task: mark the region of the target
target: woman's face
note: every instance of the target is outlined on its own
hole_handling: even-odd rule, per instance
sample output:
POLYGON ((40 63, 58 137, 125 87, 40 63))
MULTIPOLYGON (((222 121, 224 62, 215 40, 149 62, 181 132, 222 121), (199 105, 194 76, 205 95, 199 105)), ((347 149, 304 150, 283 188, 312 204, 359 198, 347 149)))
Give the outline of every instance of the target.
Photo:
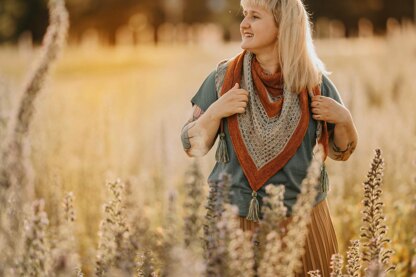
POLYGON ((275 23, 273 14, 269 11, 263 8, 254 6, 243 7, 243 12, 244 18, 240 25, 240 32, 242 37, 241 48, 247 50, 256 54, 268 52, 268 51, 273 52, 278 38, 278 29, 275 23))

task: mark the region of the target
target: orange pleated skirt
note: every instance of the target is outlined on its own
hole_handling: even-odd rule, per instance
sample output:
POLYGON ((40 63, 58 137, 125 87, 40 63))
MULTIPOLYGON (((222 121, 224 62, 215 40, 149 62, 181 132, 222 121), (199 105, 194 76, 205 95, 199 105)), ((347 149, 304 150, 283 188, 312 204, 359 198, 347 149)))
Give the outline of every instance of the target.
MULTIPOLYGON (((299 277, 302 276, 310 276, 306 273, 313 270, 319 270, 322 277, 330 277, 331 268, 330 267, 331 256, 336 253, 338 253, 338 245, 336 235, 331 218, 327 201, 325 198, 313 208, 311 214, 311 220, 308 226, 308 234, 306 238, 305 249, 305 253, 302 257, 303 269, 300 269, 295 276, 299 277)), ((258 223, 247 220, 243 217, 239 216, 240 224, 240 228, 246 231, 254 232, 257 227, 258 229, 258 223)), ((284 227, 290 222, 291 217, 289 217, 282 223, 284 227)))

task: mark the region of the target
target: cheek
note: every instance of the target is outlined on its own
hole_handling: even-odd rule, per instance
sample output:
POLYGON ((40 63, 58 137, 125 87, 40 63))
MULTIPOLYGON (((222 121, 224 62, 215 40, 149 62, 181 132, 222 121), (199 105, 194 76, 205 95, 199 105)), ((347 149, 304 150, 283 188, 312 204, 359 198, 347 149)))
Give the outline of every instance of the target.
POLYGON ((277 39, 278 37, 278 30, 275 25, 274 23, 270 25, 268 29, 269 31, 270 29, 269 35, 270 33, 270 37, 277 39))
POLYGON ((263 39, 269 43, 276 42, 278 40, 278 36, 277 32, 268 32, 263 34, 263 39))
POLYGON ((270 24, 264 24, 263 26, 259 26, 259 28, 261 31, 261 35, 262 39, 270 43, 271 42, 277 41, 278 37, 278 33, 277 29, 274 24, 270 24))

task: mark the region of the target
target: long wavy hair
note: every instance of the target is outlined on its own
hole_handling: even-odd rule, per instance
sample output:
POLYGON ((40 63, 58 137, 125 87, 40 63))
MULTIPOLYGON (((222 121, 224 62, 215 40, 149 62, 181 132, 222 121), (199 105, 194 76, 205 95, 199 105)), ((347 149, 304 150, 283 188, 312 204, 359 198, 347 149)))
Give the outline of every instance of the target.
POLYGON ((305 8, 301 0, 241 0, 240 4, 243 8, 249 6, 260 7, 272 12, 278 30, 278 36, 277 45, 280 64, 281 66, 286 89, 292 92, 299 92, 305 88, 311 89, 322 82, 322 74, 330 74, 326 71, 324 63, 318 57, 313 43, 311 31, 311 24, 308 13, 305 8))

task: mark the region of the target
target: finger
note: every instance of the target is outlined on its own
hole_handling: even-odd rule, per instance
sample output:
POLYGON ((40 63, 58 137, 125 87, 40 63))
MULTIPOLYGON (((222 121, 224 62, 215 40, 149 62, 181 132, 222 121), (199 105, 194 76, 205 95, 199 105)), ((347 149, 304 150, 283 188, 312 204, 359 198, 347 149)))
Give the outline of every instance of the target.
POLYGON ((237 93, 235 94, 236 98, 241 99, 248 100, 248 98, 249 98, 247 94, 243 93, 237 93))
POLYGON ((229 91, 233 94, 239 94, 241 89, 240 88, 238 83, 236 83, 229 91))
POLYGON ((312 108, 312 113, 316 114, 320 114, 320 110, 316 108, 312 108))
POLYGON ((316 95, 312 96, 312 101, 319 101, 320 99, 320 95, 316 95))
POLYGON ((247 107, 247 102, 241 101, 242 102, 238 102, 237 106, 240 107, 245 107, 243 108, 247 107))
POLYGON ((237 113, 244 113, 245 112, 245 108, 244 107, 240 107, 238 108, 237 109, 237 113))
POLYGON ((236 102, 235 105, 235 107, 240 108, 241 107, 245 107, 243 108, 247 107, 247 102, 241 101, 240 102, 236 102))
POLYGON ((312 107, 318 107, 320 104, 320 102, 318 101, 312 101, 311 106, 312 107))
POLYGON ((327 97, 320 95, 316 95, 315 97, 314 95, 312 99, 315 101, 320 102, 324 102, 327 98, 327 97))
POLYGON ((312 115, 313 119, 318 120, 323 120, 321 115, 319 114, 314 114, 312 115))
POLYGON ((243 95, 245 94, 243 89, 239 89, 234 87, 229 91, 233 93, 231 94, 238 95, 243 95))
POLYGON ((249 95, 248 91, 244 89, 238 89, 237 91, 236 89, 236 93, 240 95, 249 95))
POLYGON ((319 102, 323 102, 327 100, 325 99, 328 99, 328 97, 320 95, 319 94, 318 100, 319 102))
POLYGON ((237 102, 243 102, 247 103, 249 100, 248 96, 244 95, 235 95, 237 96, 233 97, 233 100, 237 102))

